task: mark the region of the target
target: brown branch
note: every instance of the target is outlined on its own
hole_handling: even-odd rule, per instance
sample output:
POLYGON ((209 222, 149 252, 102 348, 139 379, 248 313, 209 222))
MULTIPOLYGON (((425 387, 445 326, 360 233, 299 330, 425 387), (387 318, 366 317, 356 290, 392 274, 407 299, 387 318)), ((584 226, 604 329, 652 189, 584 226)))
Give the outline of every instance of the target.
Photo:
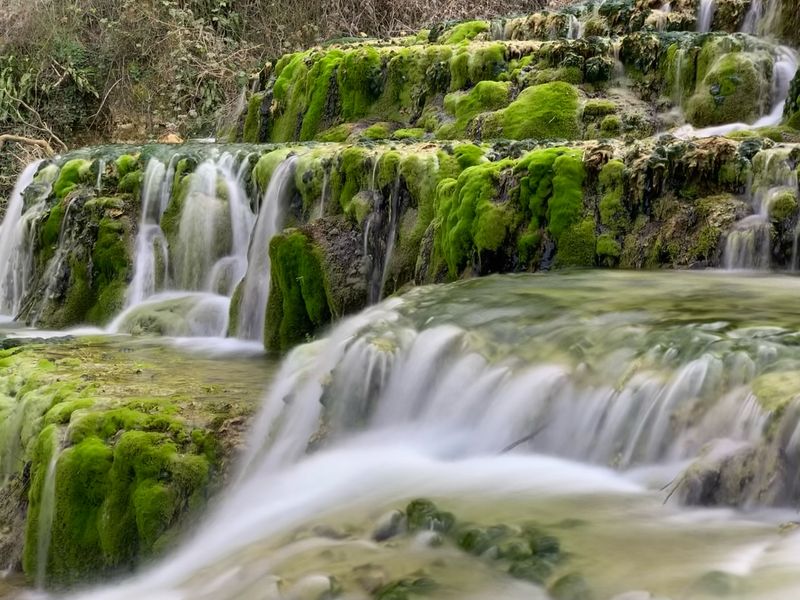
POLYGON ((30 138, 11 134, 0 135, 0 150, 6 142, 13 142, 21 144, 33 145, 40 148, 49 156, 53 156, 56 154, 51 145, 46 140, 30 138))

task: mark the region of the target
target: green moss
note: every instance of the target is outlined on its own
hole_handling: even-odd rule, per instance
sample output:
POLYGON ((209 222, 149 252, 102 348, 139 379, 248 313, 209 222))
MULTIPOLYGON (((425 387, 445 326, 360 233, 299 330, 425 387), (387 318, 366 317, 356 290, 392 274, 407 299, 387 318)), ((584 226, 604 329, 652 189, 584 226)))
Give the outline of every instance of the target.
POLYGON ((373 102, 379 98, 383 90, 382 65, 381 56, 375 48, 370 46, 365 46, 345 53, 338 68, 337 75, 342 112, 342 118, 346 121, 354 121, 367 115, 373 102))
POLYGON ((581 151, 561 147, 532 151, 520 159, 515 170, 520 176, 519 200, 525 215, 529 218, 528 237, 526 244, 527 252, 532 251, 527 245, 537 239, 536 232, 545 227, 553 239, 558 240, 564 232, 579 220, 583 210, 583 183, 585 176, 581 151))
POLYGON ((469 124, 473 118, 482 113, 497 110, 507 106, 509 102, 510 84, 506 82, 481 81, 468 92, 456 92, 446 95, 444 102, 445 110, 455 117, 455 122, 443 125, 437 132, 437 137, 443 139, 464 137, 469 124))
MULTIPOLYGON (((252 178, 256 183, 259 189, 262 193, 266 192, 275 169, 292 154, 296 152, 296 149, 291 147, 285 147, 269 152, 260 157, 252 172, 252 178)), ((172 203, 166 211, 170 213, 172 203)), ((173 195, 173 203, 177 197, 173 195)), ((168 218, 167 213, 165 213, 165 218, 168 218)), ((162 230, 164 228, 162 223, 162 230)))
POLYGON ((92 253, 92 290, 97 302, 87 313, 87 317, 90 322, 98 324, 105 324, 124 307, 124 296, 131 273, 131 258, 128 243, 130 233, 123 222, 106 217, 100 220, 97 238, 92 253))
POLYGON ((556 265, 560 267, 589 267, 595 265, 595 252, 597 243, 595 235, 595 228, 594 221, 589 218, 567 228, 558 238, 556 260, 556 265))
POLYGON ((612 267, 617 266, 622 251, 621 244, 612 236, 608 234, 603 234, 597 238, 596 253, 601 266, 612 267))
POLYGON ((445 179, 437 186, 435 206, 436 219, 441 223, 436 239, 437 254, 444 258, 451 276, 455 276, 475 252, 498 250, 519 221, 519 214, 513 203, 497 199, 498 184, 501 173, 512 166, 512 161, 505 160, 497 162, 481 164, 465 169, 457 179, 445 179))
POLYGON ((381 140, 389 138, 391 135, 389 123, 376 123, 367 128, 362 132, 362 136, 368 139, 375 140, 381 140))
POLYGON ((769 215, 771 220, 776 221, 782 221, 793 217, 797 214, 798 206, 797 198, 795 193, 791 191, 786 191, 778 194, 776 197, 772 198, 769 204, 769 215))
POLYGON ((699 85, 695 95, 688 100, 686 112, 687 120, 699 127, 754 120, 760 114, 760 103, 766 83, 761 71, 766 67, 756 61, 763 63, 765 59, 757 55, 739 52, 733 52, 724 55, 715 62, 699 85))
POLYGON ((264 98, 264 93, 255 93, 250 98, 248 102, 248 106, 245 120, 243 128, 242 141, 246 143, 258 143, 261 129, 261 108, 264 98))
POLYGON ((349 213, 351 201, 360 190, 366 189, 371 182, 371 177, 375 158, 367 149, 356 146, 349 146, 339 153, 331 175, 331 199, 338 202, 343 212, 349 213))
POLYGON ((496 43, 475 47, 463 46, 450 58, 450 91, 462 90, 469 86, 485 80, 496 80, 505 69, 506 65, 506 48, 504 44, 496 43))
POLYGON ((274 237, 270 244, 271 272, 271 284, 265 326, 265 344, 268 350, 284 351, 314 334, 317 329, 330 321, 331 312, 323 271, 323 258, 320 251, 306 235, 298 230, 289 230, 274 237))
POLYGON ((607 138, 614 138, 620 134, 622 127, 622 121, 617 115, 608 115, 601 121, 600 130, 601 136, 607 138))
POLYGON ((105 566, 100 542, 99 519, 101 509, 109 488, 109 474, 112 464, 113 451, 99 438, 87 438, 78 445, 68 448, 61 453, 57 463, 55 512, 52 529, 52 547, 59 551, 51 553, 48 574, 50 578, 67 583, 75 583, 90 574, 101 572, 105 566))
POLYGON ((53 192, 58 199, 62 199, 79 185, 88 182, 91 177, 91 172, 92 162, 84 159, 74 159, 66 162, 61 168, 58 177, 53 184, 53 192))
POLYGON ((422 128, 401 128, 393 131, 392 137, 399 140, 410 139, 418 140, 423 138, 425 134, 425 130, 422 128))
POLYGON ((625 166, 622 161, 614 159, 608 162, 600 171, 599 182, 600 191, 602 195, 599 204, 600 219, 602 224, 616 234, 621 233, 629 227, 629 218, 623 204, 623 195, 624 191, 623 180, 625 166))
POLYGON ((488 32, 490 28, 489 21, 468 21, 454 26, 444 37, 440 39, 440 42, 446 44, 455 44, 467 40, 472 40, 482 33, 488 32))
POLYGON ((140 169, 139 161, 140 155, 138 154, 123 154, 115 160, 116 167, 118 176, 121 178, 134 171, 140 169))
POLYGON ((483 123, 482 135, 483 139, 497 138, 520 139, 575 139, 579 137, 578 113, 579 109, 579 96, 574 87, 564 82, 555 82, 531 87, 526 89, 506 108, 487 115, 483 123))
POLYGON ((66 210, 65 205, 63 201, 59 201, 51 207, 50 211, 47 218, 41 228, 40 233, 40 239, 41 245, 46 255, 52 256, 55 246, 58 242, 62 225, 66 210))
POLYGON ((128 173, 120 179, 117 188, 119 192, 128 193, 138 196, 143 182, 144 176, 143 172, 141 170, 137 170, 128 173))
POLYGON ((334 82, 336 70, 340 65, 342 54, 338 51, 330 51, 323 56, 313 65, 308 74, 308 80, 305 95, 305 110, 302 116, 303 121, 300 132, 300 140, 307 140, 314 139, 323 121, 332 121, 337 115, 325 113, 334 111, 329 105, 331 86, 334 82))
POLYGON ((608 115, 613 113, 616 111, 617 107, 616 103, 610 100, 602 99, 592 99, 585 102, 583 113, 585 117, 598 117, 608 115))
POLYGON ((345 142, 352 133, 355 128, 355 124, 351 123, 345 123, 326 130, 315 137, 316 140, 324 142, 345 142))

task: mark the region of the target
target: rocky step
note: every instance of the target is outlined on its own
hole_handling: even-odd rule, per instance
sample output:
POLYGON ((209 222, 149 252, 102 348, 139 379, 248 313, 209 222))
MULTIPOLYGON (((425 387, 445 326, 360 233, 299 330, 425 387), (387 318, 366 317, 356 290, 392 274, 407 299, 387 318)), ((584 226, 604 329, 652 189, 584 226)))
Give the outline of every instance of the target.
POLYGON ((362 139, 554 139, 573 140, 621 137, 638 139, 685 124, 701 128, 739 122, 751 123, 778 110, 770 125, 780 121, 780 107, 797 66, 796 55, 787 49, 745 34, 719 34, 637 32, 617 38, 599 37, 545 41, 466 41, 456 44, 375 45, 371 42, 315 49, 283 56, 264 79, 262 90, 253 94, 237 123, 222 132, 224 137, 252 143, 319 140, 341 142, 362 139))
MULTIPOLYGON (((146 167, 153 158, 174 166, 174 178, 160 227, 166 239, 169 280, 181 281, 177 255, 192 238, 213 264, 231 252, 234 234, 230 219, 221 218, 215 228, 213 246, 183 216, 188 207, 200 206, 229 216, 231 197, 219 174, 216 191, 191 184, 225 161, 236 165, 246 202, 256 211, 281 162, 294 155, 283 212, 284 232, 264 242, 272 258, 270 295, 266 315, 265 342, 270 349, 283 350, 312 335, 323 325, 410 284, 422 284, 493 273, 590 266, 637 268, 721 266, 733 224, 756 209, 746 199, 771 188, 787 188, 770 203, 767 225, 773 242, 769 262, 778 268, 792 263, 797 221, 797 183, 787 175, 796 172, 800 147, 760 137, 684 140, 662 135, 629 144, 621 141, 560 143, 508 142, 481 144, 462 141, 427 143, 408 141, 352 144, 320 143, 274 146, 213 146, 104 148, 43 166, 26 194, 31 234, 33 273, 20 317, 48 327, 82 323, 107 324, 124 306, 127 286, 132 281, 146 167)), ((124 330, 179 335, 195 313, 185 307, 161 305, 129 316, 124 330)), ((241 295, 233 294, 230 333, 234 336, 241 295)))

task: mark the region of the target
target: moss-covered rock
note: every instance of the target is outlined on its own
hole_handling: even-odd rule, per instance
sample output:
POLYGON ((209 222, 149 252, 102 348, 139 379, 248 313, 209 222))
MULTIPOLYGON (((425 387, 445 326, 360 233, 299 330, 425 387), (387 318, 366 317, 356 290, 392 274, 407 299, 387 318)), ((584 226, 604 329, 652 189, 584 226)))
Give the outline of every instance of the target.
MULTIPOLYGON (((4 391, 0 410, 6 423, 0 432, 4 449, 19 444, 12 461, 4 463, 5 477, 22 485, 10 487, 26 497, 24 553, 21 545, 4 546, 3 561, 12 565, 21 560, 27 575, 34 579, 44 573, 51 584, 65 585, 94 580, 115 571, 127 570, 169 547, 182 527, 199 514, 209 495, 220 485, 233 449, 239 445, 239 429, 226 429, 228 423, 250 414, 255 404, 262 368, 255 362, 207 360, 157 348, 86 340, 22 346, 0 353, 0 385, 4 391)), ((2 502, 15 502, 15 498, 4 496, 2 502)), ((12 456, 4 451, 4 461, 12 456)))

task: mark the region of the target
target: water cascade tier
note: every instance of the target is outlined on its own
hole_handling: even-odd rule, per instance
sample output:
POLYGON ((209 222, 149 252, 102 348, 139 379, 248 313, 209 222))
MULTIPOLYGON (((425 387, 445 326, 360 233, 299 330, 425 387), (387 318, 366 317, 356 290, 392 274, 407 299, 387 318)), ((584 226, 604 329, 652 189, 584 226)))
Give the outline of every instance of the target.
POLYGON ((800 285, 790 277, 678 273, 645 274, 607 271, 565 275, 507 275, 418 288, 342 321, 327 337, 295 349, 286 359, 250 428, 248 449, 241 457, 239 473, 199 531, 175 553, 131 580, 75 596, 88 599, 179 598, 292 598, 303 589, 337 597, 384 598, 390 588, 437 598, 558 598, 561 587, 583 589, 587 598, 715 598, 720 587, 739 600, 778 600, 800 591, 797 565, 798 532, 780 528, 800 498, 796 473, 800 454, 797 332, 800 322, 791 307, 800 285), (752 512, 703 508, 710 506, 744 507, 752 512))
POLYGON ((134 599, 384 600, 520 598, 546 600, 786 600, 800 595, 795 506, 800 502, 800 369, 797 270, 800 266, 800 12, 793 0, 605 0, 506 18, 441 24, 393 39, 343 39, 267 62, 210 142, 91 146, 31 164, 19 177, 0 226, 0 524, 0 598, 21 576, 36 598, 73 593, 79 598, 134 599), (286 357, 276 374, 272 354, 286 357))

